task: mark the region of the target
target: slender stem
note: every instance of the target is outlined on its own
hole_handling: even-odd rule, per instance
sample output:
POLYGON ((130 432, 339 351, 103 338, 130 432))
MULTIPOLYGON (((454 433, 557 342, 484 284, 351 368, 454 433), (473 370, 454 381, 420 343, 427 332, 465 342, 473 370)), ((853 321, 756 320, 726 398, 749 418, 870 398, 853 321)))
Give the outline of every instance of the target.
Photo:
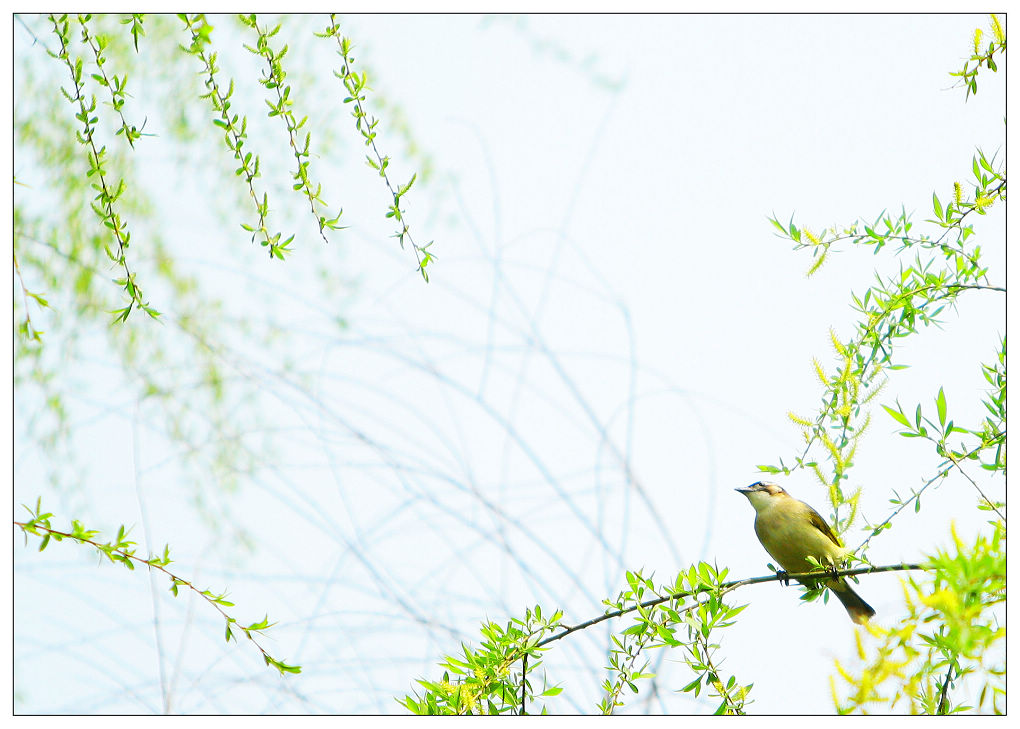
POLYGON ((520 702, 521 700, 519 715, 526 715, 526 679, 528 658, 528 654, 525 653, 522 660, 521 687, 521 695, 520 702))
POLYGON ((945 678, 941 686, 940 695, 937 713, 941 715, 946 713, 947 705, 947 695, 949 685, 952 679, 953 670, 955 663, 955 659, 948 667, 945 678))
POLYGON ((230 625, 236 625, 256 647, 262 654, 267 664, 275 665, 279 668, 278 663, 267 652, 252 635, 257 630, 250 630, 239 623, 226 612, 217 601, 226 595, 221 595, 215 598, 206 590, 201 590, 189 581, 179 577, 165 568, 155 556, 145 560, 130 551, 101 544, 91 539, 52 528, 38 522, 25 522, 13 521, 14 525, 21 528, 26 534, 39 530, 60 539, 66 538, 79 543, 91 545, 104 554, 111 552, 118 554, 123 561, 130 560, 162 572, 169 577, 174 585, 187 587, 205 600, 217 610, 230 625))

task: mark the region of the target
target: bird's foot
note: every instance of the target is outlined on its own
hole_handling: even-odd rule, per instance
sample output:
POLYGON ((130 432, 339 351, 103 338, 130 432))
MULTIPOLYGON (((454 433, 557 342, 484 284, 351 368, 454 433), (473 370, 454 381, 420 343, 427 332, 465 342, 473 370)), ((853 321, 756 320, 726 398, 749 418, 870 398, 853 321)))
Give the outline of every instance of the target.
POLYGON ((789 578, 789 573, 784 570, 777 570, 776 574, 779 579, 780 583, 788 587, 790 583, 789 578))

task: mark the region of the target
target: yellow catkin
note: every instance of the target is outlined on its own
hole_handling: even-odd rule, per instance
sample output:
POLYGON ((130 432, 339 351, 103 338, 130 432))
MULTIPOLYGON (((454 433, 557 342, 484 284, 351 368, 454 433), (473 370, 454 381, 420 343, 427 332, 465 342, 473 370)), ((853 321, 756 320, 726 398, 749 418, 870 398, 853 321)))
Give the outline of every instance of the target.
POLYGON ((980 46, 983 34, 983 32, 980 28, 976 28, 974 34, 974 38, 973 42, 974 48, 974 54, 977 55, 980 53, 980 46))
POLYGON ((866 669, 862 673, 858 682, 858 695, 862 701, 866 701, 873 695, 877 695, 873 688, 876 683, 879 683, 872 674, 872 669, 866 669))
POLYGON ((810 427, 814 424, 811 421, 798 415, 791 411, 787 411, 787 416, 791 421, 798 425, 805 427, 810 427))
MULTIPOLYGON (((919 687, 920 681, 919 677, 916 675, 911 677, 903 687, 903 692, 913 699, 917 698, 919 691, 919 687)), ((929 687, 931 686, 930 680, 928 683, 929 687)))
POLYGON ((459 700, 461 705, 470 713, 475 709, 477 702, 477 698, 474 692, 470 690, 465 686, 461 686, 458 688, 459 694, 459 700))
POLYGON ((959 182, 954 182, 954 195, 955 203, 959 206, 962 200, 962 188, 959 182))
POLYGON ((829 677, 830 689, 832 697, 833 705, 837 707, 837 711, 840 711, 840 702, 835 681, 834 677, 830 675, 829 677))
POLYGON ((882 380, 877 386, 873 387, 869 393, 861 400, 861 404, 867 404, 883 390, 888 380, 882 380))
POLYGON ((901 579, 901 586, 903 590, 904 596, 904 600, 911 612, 914 612, 914 603, 911 597, 911 593, 906 582, 901 579))
POLYGON ((838 448, 829 436, 823 431, 820 435, 823 444, 830 453, 833 459, 838 465, 842 466, 842 458, 838 448))
POLYGON ((991 27, 997 43, 1004 44, 1006 39, 1004 31, 999 20, 995 14, 990 15, 991 27))
POLYGON ((820 240, 812 232, 805 228, 802 232, 806 235, 811 242, 816 246, 820 244, 820 240))
MULTIPOLYGON (((849 527, 853 525, 857 515, 860 497, 862 489, 858 488, 847 501, 850 507, 850 511, 846 519, 846 528, 849 529, 849 527)), ((852 458, 847 458, 848 463, 852 458)))
POLYGON ((828 254, 823 253, 818 257, 815 262, 807 272, 806 275, 808 277, 812 276, 816 272, 817 272, 824 263, 828 254))
POLYGON ((824 370, 821 364, 817 358, 813 358, 812 362, 814 366, 816 375, 823 386, 824 385, 828 386, 828 379, 824 370))
POLYGON ((869 622, 863 626, 873 638, 880 638, 886 635, 886 631, 880 627, 877 623, 869 622))
POLYGON ((856 685, 852 675, 848 672, 844 668, 838 660, 834 661, 837 672, 842 676, 842 678, 852 685, 856 685))
POLYGON ((922 596, 923 603, 927 606, 943 613, 955 613, 959 606, 958 598, 954 592, 946 589, 942 589, 929 596, 922 596))
POLYGON ((845 358, 847 357, 846 347, 839 340, 834 329, 830 327, 829 332, 831 341, 834 348, 837 353, 845 358))

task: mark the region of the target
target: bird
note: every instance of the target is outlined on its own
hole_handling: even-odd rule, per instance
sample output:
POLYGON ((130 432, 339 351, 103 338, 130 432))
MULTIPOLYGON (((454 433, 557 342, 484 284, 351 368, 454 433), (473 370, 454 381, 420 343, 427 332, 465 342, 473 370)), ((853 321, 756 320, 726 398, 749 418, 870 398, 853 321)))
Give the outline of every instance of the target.
MULTIPOLYGON (((825 520, 809 505, 791 496, 781 487, 774 483, 756 482, 747 487, 734 489, 746 496, 756 513, 754 524, 755 533, 768 554, 788 573, 801 573, 814 571, 819 568, 807 560, 812 556, 819 564, 834 569, 846 560, 848 552, 825 520)), ((844 577, 832 577, 824 581, 824 585, 831 590, 844 606, 853 622, 862 625, 867 623, 876 611, 853 590, 844 577)), ((798 580, 810 588, 817 587, 817 581, 798 580)))

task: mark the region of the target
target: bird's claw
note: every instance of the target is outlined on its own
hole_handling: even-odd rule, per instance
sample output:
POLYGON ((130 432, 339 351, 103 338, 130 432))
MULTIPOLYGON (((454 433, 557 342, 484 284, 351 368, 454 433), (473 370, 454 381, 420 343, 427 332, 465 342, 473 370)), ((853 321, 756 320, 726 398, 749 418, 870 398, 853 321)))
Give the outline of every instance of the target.
POLYGON ((785 586, 789 586, 789 575, 787 571, 783 570, 778 570, 776 573, 779 579, 780 583, 785 586))

